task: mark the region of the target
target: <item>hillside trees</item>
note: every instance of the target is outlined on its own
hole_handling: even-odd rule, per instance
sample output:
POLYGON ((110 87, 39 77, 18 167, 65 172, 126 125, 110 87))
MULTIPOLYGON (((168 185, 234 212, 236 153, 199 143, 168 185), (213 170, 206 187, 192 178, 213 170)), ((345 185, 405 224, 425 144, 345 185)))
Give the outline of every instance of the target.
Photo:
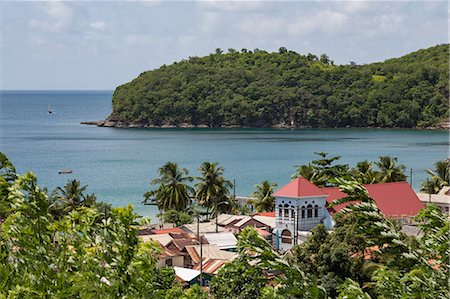
POLYGON ((194 57, 141 74, 134 80, 116 88, 112 99, 113 111, 110 119, 126 125, 154 126, 167 125, 175 126, 192 125, 205 125, 210 127, 233 126, 264 127, 276 126, 291 127, 402 127, 407 128, 433 125, 448 117, 448 92, 449 70, 448 45, 439 45, 383 62, 364 65, 333 65, 326 53, 318 57, 312 54, 301 55, 282 47, 277 52, 234 50, 223 53, 220 49, 205 57, 194 57))

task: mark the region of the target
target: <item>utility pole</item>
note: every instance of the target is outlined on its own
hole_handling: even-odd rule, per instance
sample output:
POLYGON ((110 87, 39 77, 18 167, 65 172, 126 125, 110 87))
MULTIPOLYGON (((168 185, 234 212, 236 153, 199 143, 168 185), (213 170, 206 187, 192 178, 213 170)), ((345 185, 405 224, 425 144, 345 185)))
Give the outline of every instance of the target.
POLYGON ((295 233, 296 237, 296 246, 298 243, 298 238, 299 222, 299 216, 300 208, 297 202, 296 213, 296 229, 295 233))
POLYGON ((200 243, 200 284, 202 288, 203 286, 203 257, 202 246, 202 242, 201 238, 199 239, 200 243))
POLYGON ((216 219, 215 223, 216 225, 216 233, 218 233, 218 214, 219 216, 218 207, 218 198, 216 195, 216 202, 215 200, 216 208, 216 219))
POLYGON ((412 188, 413 176, 413 170, 411 167, 410 172, 410 185, 412 188))

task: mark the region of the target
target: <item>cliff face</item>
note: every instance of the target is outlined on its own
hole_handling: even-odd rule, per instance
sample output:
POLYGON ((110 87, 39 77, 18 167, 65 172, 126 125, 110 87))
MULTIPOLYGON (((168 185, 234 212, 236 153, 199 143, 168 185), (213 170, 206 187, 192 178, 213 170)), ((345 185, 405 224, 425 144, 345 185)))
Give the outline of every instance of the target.
POLYGON ((113 113, 102 125, 120 127, 349 127, 427 127, 437 124, 448 117, 448 62, 448 45, 440 45, 383 62, 364 65, 351 64, 336 66, 327 56, 303 55, 281 48, 279 52, 273 53, 258 50, 209 55, 201 58, 195 57, 140 74, 137 78, 116 88, 113 97, 113 113))

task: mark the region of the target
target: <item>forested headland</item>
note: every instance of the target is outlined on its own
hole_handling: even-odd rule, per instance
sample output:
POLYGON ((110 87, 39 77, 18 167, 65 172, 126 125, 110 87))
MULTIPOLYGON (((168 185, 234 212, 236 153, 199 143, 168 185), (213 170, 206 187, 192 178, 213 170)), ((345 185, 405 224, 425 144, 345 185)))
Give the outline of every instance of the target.
POLYGON ((404 128, 427 127, 438 125, 448 118, 449 82, 449 61, 448 44, 442 44, 382 62, 360 65, 354 62, 344 65, 337 65, 325 54, 318 56, 312 54, 302 55, 282 47, 276 52, 270 53, 262 50, 230 49, 225 53, 220 49, 205 57, 193 57, 142 73, 132 81, 116 88, 112 101, 113 112, 106 121, 99 125, 122 127, 190 127, 194 126, 205 127, 373 127, 404 128))

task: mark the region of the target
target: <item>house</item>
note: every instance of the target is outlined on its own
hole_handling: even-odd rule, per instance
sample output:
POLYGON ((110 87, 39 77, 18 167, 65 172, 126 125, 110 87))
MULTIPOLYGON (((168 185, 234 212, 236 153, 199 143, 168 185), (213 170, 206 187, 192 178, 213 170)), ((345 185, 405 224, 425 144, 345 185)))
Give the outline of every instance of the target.
POLYGON ((254 216, 240 215, 220 214, 217 220, 218 224, 223 227, 225 231, 234 232, 232 233, 236 234, 240 233, 245 227, 249 226, 262 229, 271 232, 275 225, 275 218, 273 217, 255 214, 254 216))
POLYGON ((417 193, 417 195, 422 203, 426 205, 430 203, 434 204, 440 208, 443 213, 445 213, 450 214, 450 187, 446 186, 448 187, 443 187, 437 194, 417 193))
MULTIPOLYGON (((327 229, 331 229, 335 225, 331 216, 338 212, 351 203, 340 204, 331 208, 328 206, 332 201, 348 196, 338 188, 334 187, 319 188, 304 178, 300 177, 295 179, 274 193, 276 199, 275 208, 275 216, 276 226, 273 232, 274 238, 273 243, 275 248, 282 251, 286 251, 296 244, 300 243, 306 239, 311 229, 319 224, 323 224, 327 229)), ((415 192, 411 188, 407 182, 395 182, 391 183, 368 184, 364 185, 367 190, 370 197, 373 198, 381 212, 387 217, 395 219, 399 221, 407 221, 416 215, 423 206, 415 192)))
POLYGON ((160 268, 167 266, 174 266, 183 267, 184 265, 184 256, 179 253, 179 251, 172 250, 165 247, 161 245, 163 251, 159 258, 157 262, 157 267, 160 268))

